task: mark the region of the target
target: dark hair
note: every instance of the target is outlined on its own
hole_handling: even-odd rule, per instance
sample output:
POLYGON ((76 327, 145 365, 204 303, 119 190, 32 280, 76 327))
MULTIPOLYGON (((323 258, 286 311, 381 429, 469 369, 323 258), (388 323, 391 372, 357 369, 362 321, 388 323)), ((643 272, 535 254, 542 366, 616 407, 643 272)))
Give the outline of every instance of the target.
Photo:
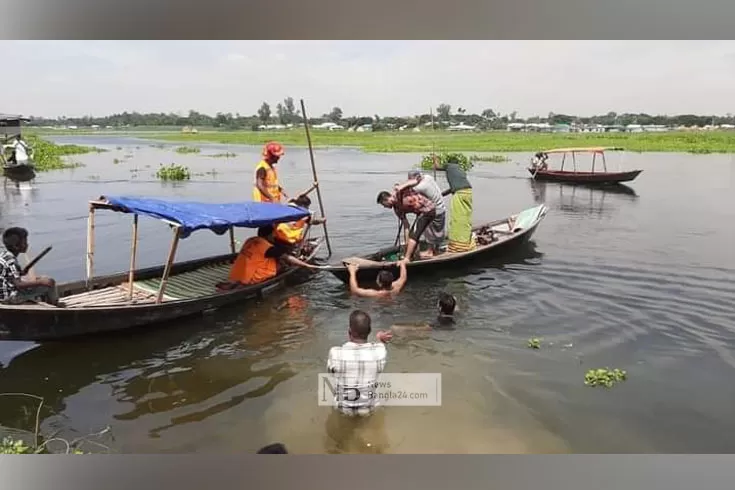
POLYGON ((446 315, 452 315, 456 307, 456 299, 451 295, 447 293, 443 292, 439 296, 438 304, 441 314, 446 315))
POLYGON ((257 233, 258 237, 264 238, 269 236, 272 232, 273 231, 273 227, 269 226, 262 226, 264 227, 259 227, 257 233))
POLYGON ((371 319, 368 313, 361 310, 354 310, 349 317, 349 329, 352 335, 361 339, 367 339, 371 331, 371 319))
POLYGON ((311 199, 307 196, 305 195, 301 195, 291 200, 292 203, 298 206, 307 208, 310 207, 311 203, 311 199))
POLYGON ((376 199, 377 204, 382 204, 383 201, 391 196, 391 193, 387 191, 381 191, 377 196, 377 201, 376 199))
POLYGON ((278 443, 274 443, 263 447, 256 454, 289 454, 284 444, 278 443))
POLYGON ((389 289, 392 285, 394 278, 393 274, 387 270, 381 270, 377 276, 377 282, 378 286, 382 289, 389 289))
POLYGON ((5 230, 2 237, 3 242, 4 246, 8 249, 15 249, 19 247, 20 243, 28 237, 28 232, 25 228, 17 227, 12 227, 5 230))

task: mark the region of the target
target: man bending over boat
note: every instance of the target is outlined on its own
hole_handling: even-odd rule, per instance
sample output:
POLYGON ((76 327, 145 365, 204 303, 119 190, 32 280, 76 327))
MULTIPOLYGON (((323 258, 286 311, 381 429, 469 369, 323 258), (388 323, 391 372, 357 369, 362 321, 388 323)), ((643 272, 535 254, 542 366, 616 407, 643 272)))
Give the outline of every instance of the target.
POLYGON ((406 189, 412 189, 432 201, 435 207, 436 212, 435 216, 428 229, 432 232, 426 235, 431 246, 424 256, 429 257, 440 252, 441 248, 446 232, 446 207, 443 199, 442 192, 435 180, 429 175, 423 174, 417 170, 413 170, 408 172, 408 180, 402 184, 396 186, 395 190, 398 194, 406 189))
POLYGON ((55 305, 59 304, 55 281, 51 278, 45 277, 38 277, 34 279, 22 279, 22 271, 17 259, 19 254, 28 252, 28 232, 25 228, 13 227, 5 230, 2 236, 4 247, 0 252, 0 301, 7 304, 20 304, 40 300, 55 305))
MULTIPOLYGON (((476 246, 472 230, 473 206, 473 190, 466 173, 459 164, 456 157, 450 157, 445 166, 445 174, 450 187, 441 194, 445 196, 451 194, 448 242, 448 252, 458 253, 473 250, 476 246)), ((435 160, 434 165, 438 171, 438 164, 435 160)))
POLYGON ((407 276, 406 259, 399 261, 400 277, 395 281, 393 274, 387 270, 383 270, 378 273, 376 280, 378 290, 361 288, 358 284, 356 274, 359 266, 355 264, 346 264, 350 275, 349 285, 351 293, 361 297, 374 298, 383 298, 392 297, 400 293, 406 284, 407 276))
MULTIPOLYGON (((392 209, 401 221, 405 229, 409 229, 410 225, 406 216, 409 212, 417 216, 414 230, 410 233, 405 255, 406 260, 410 261, 417 250, 420 237, 425 234, 429 244, 434 244, 438 241, 434 236, 436 230, 430 226, 436 217, 436 207, 430 199, 412 189, 408 188, 403 190, 394 192, 382 191, 377 195, 377 203, 388 209, 392 209)), ((434 255, 430 252, 425 254, 418 254, 422 257, 429 257, 434 255)))
MULTIPOLYGON (((302 245, 308 225, 318 225, 326 222, 326 218, 322 218, 314 217, 312 212, 312 216, 306 217, 296 221, 287 223, 281 223, 276 226, 274 233, 276 243, 280 243, 293 249, 299 249, 302 245)), ((310 210, 311 200, 307 195, 302 195, 289 201, 288 206, 299 207, 310 210)), ((305 255, 309 256, 309 251, 304 251, 305 255)))
POLYGON ((273 229, 270 225, 258 229, 257 236, 250 238, 244 242, 238 255, 230 270, 228 281, 217 284, 217 289, 227 290, 239 287, 261 283, 275 277, 283 266, 288 265, 309 268, 318 268, 315 266, 307 263, 289 254, 289 248, 282 244, 273 243, 273 229))

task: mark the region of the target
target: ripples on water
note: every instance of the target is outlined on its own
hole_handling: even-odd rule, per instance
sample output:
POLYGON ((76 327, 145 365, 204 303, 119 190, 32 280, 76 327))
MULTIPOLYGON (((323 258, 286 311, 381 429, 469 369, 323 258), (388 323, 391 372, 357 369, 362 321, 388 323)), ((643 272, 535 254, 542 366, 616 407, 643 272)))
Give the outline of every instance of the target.
MULTIPOLYGON (((0 344, 0 392, 27 391, 45 397, 44 429, 78 437, 111 424, 115 450, 127 452, 254 451, 268 442, 284 441, 293 452, 376 451, 380 441, 385 452, 734 452, 732 411, 735 389, 731 379, 735 365, 735 261, 733 255, 732 158, 719 156, 627 155, 626 165, 645 169, 624 193, 529 182, 522 164, 529 155, 512 155, 514 164, 484 164, 473 172, 476 222, 500 218, 542 201, 551 208, 530 245, 508 257, 410 280, 406 291, 392 303, 376 303, 349 297, 341 283, 326 273, 255 304, 237 306, 197 319, 140 333, 46 345, 22 353, 31 343, 0 344), (347 316, 355 307, 370 311, 375 328, 431 320, 438 292, 445 290, 458 297, 461 312, 455 329, 396 338, 388 350, 390 372, 442 372, 443 407, 393 407, 335 450, 328 410, 316 405, 316 374, 323 371, 329 347, 345 342, 347 316), (626 368, 630 379, 610 391, 583 386, 585 370, 604 366, 626 368), (536 352, 525 347, 529 337, 542 337, 544 346, 536 352)), ((225 159, 167 153, 140 142, 111 140, 109 153, 78 157, 87 167, 41 176, 33 186, 6 189, 2 210, 2 226, 22 224, 31 230, 34 250, 53 242, 54 252, 42 264, 44 272, 66 281, 83 275, 86 198, 118 193, 165 195, 210 200, 247 198, 257 150, 218 145, 205 147, 204 154, 235 151, 238 157, 225 159), (216 176, 199 176, 187 184, 162 185, 150 176, 159 163, 173 159, 201 173, 216 169, 216 176), (112 165, 112 158, 133 154, 124 164, 112 165)), ((367 155, 353 151, 334 150, 316 153, 336 258, 362 253, 394 241, 396 221, 374 203, 376 193, 401 179, 418 158, 414 155, 367 155)), ((126 268, 130 226, 124 217, 99 215, 97 272, 110 272, 126 268)), ((168 235, 157 223, 143 220, 141 234, 141 267, 161 263, 167 251, 168 235)), ((311 178, 305 151, 292 149, 280 167, 288 191, 308 188, 311 178)), ((180 260, 224 251, 228 245, 220 238, 202 232, 180 246, 180 260)), ((28 429, 35 412, 25 401, 1 401, 0 423, 28 429)))

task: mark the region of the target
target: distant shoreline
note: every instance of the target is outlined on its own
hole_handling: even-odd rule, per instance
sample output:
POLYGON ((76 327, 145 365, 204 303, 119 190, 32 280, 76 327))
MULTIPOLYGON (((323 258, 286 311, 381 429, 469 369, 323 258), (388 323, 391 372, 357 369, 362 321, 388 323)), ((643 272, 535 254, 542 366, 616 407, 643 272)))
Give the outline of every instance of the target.
MULTIPOLYGON (((672 152, 702 154, 715 153, 735 153, 735 131, 677 131, 654 133, 542 133, 498 131, 471 133, 450 132, 442 131, 417 133, 413 132, 356 132, 312 130, 312 142, 316 148, 335 147, 349 147, 375 153, 482 152, 529 152, 574 146, 579 147, 620 147, 627 151, 638 152, 672 152)), ((274 139, 290 147, 307 147, 307 142, 304 132, 297 129, 284 131, 201 131, 197 133, 183 133, 170 130, 154 128, 128 131, 112 130, 60 130, 52 131, 27 128, 26 132, 37 134, 41 136, 106 136, 135 137, 166 142, 189 144, 201 143, 259 145, 274 139)))

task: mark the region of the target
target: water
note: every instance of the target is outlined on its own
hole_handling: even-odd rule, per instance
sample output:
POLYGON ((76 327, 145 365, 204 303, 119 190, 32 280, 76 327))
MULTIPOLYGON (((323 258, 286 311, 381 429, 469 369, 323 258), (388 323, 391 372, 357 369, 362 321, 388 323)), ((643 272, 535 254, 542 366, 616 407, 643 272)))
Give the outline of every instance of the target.
MULTIPOLYGON (((345 342, 347 318, 354 307, 370 311, 375 327, 431 320, 437 293, 445 289, 457 296, 461 310, 457 328, 414 338, 396 338, 389 348, 389 372, 442 372, 443 407, 390 408, 362 432, 367 441, 384 441, 389 453, 685 452, 690 453, 735 452, 733 417, 735 353, 735 210, 730 200, 735 182, 735 160, 730 156, 624 154, 623 167, 645 169, 628 194, 530 182, 522 164, 530 154, 512 154, 509 164, 483 164, 473 172, 476 223, 503 217, 543 201, 551 208, 529 247, 506 259, 422 278, 410 278, 405 292, 391 305, 350 298, 341 282, 326 274, 257 303, 238 305, 198 319, 136 333, 38 346, 17 342, 0 344, 0 392, 27 392, 44 397, 42 430, 72 439, 110 427, 113 438, 103 442, 119 452, 251 452, 268 443, 282 440, 293 452, 320 453, 334 451, 327 408, 316 406, 316 374, 323 371, 329 347, 345 342), (609 390, 584 387, 584 372, 597 367, 625 368, 629 380, 609 390), (525 347, 530 336, 544 339, 540 351, 525 347)), ((110 152, 73 157, 85 167, 40 175, 35 183, 5 186, 0 211, 0 226, 25 225, 31 232, 31 255, 51 243, 55 248, 36 268, 62 281, 84 277, 87 200, 109 193, 172 196, 214 201, 249 198, 258 148, 202 144, 202 155, 180 155, 135 139, 69 137, 58 140, 107 147, 110 152), (187 184, 162 184, 152 177, 159 163, 187 164, 196 174, 187 184), (235 158, 210 158, 203 155, 235 151, 235 158)), ((395 240, 396 224, 390 213, 375 205, 376 192, 404 178, 417 155, 366 155, 354 150, 335 149, 315 152, 336 259, 373 250, 395 240)), ((130 246, 131 217, 98 213, 96 273, 126 270, 130 246)), ((141 219, 140 266, 161 264, 168 250, 169 231, 159 223, 141 219)), ((289 148, 280 171, 285 188, 292 195, 311 186, 307 151, 289 148)), ((36 411, 34 401, 0 397, 0 425, 32 430, 36 411)), ((228 239, 200 231, 179 246, 179 260, 226 252, 228 239)), ((363 440, 345 450, 370 452, 363 440)))

